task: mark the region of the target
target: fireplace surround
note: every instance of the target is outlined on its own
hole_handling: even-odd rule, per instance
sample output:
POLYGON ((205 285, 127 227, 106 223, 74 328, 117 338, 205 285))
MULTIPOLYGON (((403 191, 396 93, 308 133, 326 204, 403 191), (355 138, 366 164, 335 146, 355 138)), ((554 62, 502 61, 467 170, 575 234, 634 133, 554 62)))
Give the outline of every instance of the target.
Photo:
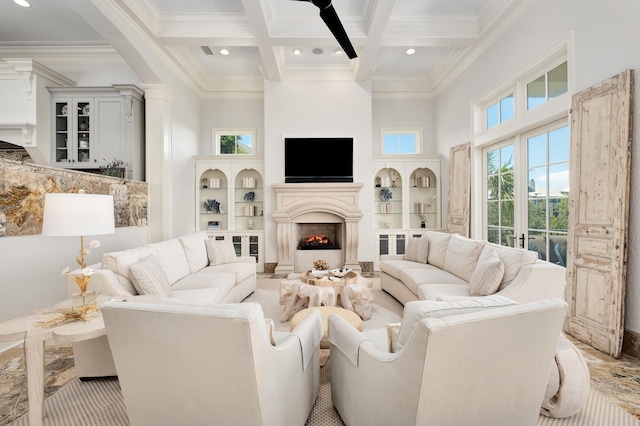
MULTIPOLYGON (((308 269, 307 265, 296 265, 296 256, 301 264, 300 257, 295 255, 302 237, 300 229, 302 224, 341 224, 337 228, 335 240, 340 246, 339 253, 340 259, 336 259, 336 253, 331 254, 333 261, 344 265, 330 265, 334 267, 344 267, 361 270, 357 259, 358 251, 358 225, 363 215, 359 207, 359 193, 364 184, 360 183, 285 183, 271 185, 276 194, 276 208, 273 214, 273 218, 277 225, 278 264, 274 273, 285 275, 292 272, 300 272, 304 269, 308 269)), ((307 253, 302 257, 307 259, 315 254, 326 257, 325 250, 301 250, 307 253)), ((334 252, 339 250, 326 250, 326 252, 334 252)))

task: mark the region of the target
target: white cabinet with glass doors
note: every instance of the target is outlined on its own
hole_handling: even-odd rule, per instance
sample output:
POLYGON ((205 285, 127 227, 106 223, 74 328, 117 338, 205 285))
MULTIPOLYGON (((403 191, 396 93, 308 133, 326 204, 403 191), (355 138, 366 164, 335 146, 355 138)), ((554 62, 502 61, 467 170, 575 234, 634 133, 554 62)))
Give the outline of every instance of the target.
POLYGON ((125 178, 144 181, 144 134, 143 91, 133 85, 115 85, 111 87, 52 87, 48 89, 51 94, 52 128, 52 137, 51 164, 58 167, 78 169, 96 169, 114 160, 120 160, 125 166, 125 178))
POLYGON ((264 165, 262 161, 249 161, 236 158, 222 159, 211 157, 196 157, 194 161, 195 166, 196 190, 195 226, 197 230, 207 232, 210 238, 221 240, 231 240, 238 256, 253 256, 256 260, 258 272, 264 272, 264 165))

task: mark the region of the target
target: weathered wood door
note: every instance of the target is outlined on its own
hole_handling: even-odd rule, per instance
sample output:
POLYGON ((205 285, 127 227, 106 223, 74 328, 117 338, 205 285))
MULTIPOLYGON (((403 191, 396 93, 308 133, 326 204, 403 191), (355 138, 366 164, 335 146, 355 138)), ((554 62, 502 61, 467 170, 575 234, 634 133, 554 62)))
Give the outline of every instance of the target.
POLYGON ((450 148, 449 169, 448 213, 447 224, 447 231, 451 233, 457 233, 465 237, 469 237, 470 207, 470 176, 471 172, 470 165, 470 143, 468 142, 450 148))
POLYGON ((624 327, 624 305, 626 278, 626 264, 632 122, 633 70, 628 70, 616 76, 582 92, 575 94, 572 99, 569 219, 569 230, 570 242, 567 255, 567 299, 570 305, 565 330, 573 336, 614 357, 620 357, 624 327))

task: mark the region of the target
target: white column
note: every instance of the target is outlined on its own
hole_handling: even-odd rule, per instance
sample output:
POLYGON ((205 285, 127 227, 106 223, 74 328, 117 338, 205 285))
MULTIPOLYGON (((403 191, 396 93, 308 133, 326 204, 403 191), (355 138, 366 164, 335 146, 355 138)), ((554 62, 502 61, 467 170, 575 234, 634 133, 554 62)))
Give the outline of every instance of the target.
POLYGON ((149 189, 147 211, 148 229, 150 242, 162 241, 172 237, 172 176, 171 161, 172 157, 171 120, 172 92, 169 86, 162 84, 149 84, 144 86, 145 94, 145 112, 146 178, 149 189))

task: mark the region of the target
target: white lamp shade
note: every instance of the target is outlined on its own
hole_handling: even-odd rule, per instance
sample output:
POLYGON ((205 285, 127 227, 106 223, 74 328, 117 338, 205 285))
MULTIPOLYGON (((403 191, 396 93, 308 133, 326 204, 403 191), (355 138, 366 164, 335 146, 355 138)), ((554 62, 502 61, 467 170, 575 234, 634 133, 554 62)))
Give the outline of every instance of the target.
POLYGON ((80 236, 110 234, 115 232, 113 196, 109 195, 73 193, 47 193, 45 196, 42 235, 53 236, 80 236))

